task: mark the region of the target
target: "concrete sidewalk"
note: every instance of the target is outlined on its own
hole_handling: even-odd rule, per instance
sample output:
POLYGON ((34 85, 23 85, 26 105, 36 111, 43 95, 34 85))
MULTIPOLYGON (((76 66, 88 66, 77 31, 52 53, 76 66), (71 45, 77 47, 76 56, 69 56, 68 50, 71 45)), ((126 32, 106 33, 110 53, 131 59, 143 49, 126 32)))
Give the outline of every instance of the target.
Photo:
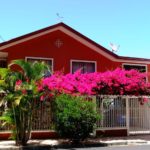
MULTIPOLYGON (((121 137, 105 137, 89 139, 81 144, 83 145, 79 145, 76 147, 95 147, 108 146, 112 146, 129 145, 142 145, 149 144, 150 146, 150 135, 139 135, 141 136, 137 136, 121 137)), ((55 139, 57 140, 31 140, 28 142, 28 146, 24 147, 19 147, 15 146, 15 142, 13 141, 0 141, 0 150, 28 150, 26 149, 33 150, 48 150, 54 148, 52 149, 59 148, 64 148, 62 147, 70 148, 73 146, 68 144, 67 140, 59 139, 55 139)))
POLYGON ((105 144, 109 146, 116 145, 132 145, 130 144, 134 145, 149 144, 150 146, 150 135, 136 135, 132 136, 118 137, 102 137, 100 140, 100 142, 105 144))
POLYGON ((27 146, 24 147, 20 146, 15 146, 15 142, 10 140, 6 141, 6 140, 4 141, 0 141, 0 150, 29 150, 27 149, 32 150, 37 150, 41 149, 42 150, 42 149, 47 150, 51 149, 53 146, 59 145, 59 141, 57 140, 31 140, 29 141, 27 146))

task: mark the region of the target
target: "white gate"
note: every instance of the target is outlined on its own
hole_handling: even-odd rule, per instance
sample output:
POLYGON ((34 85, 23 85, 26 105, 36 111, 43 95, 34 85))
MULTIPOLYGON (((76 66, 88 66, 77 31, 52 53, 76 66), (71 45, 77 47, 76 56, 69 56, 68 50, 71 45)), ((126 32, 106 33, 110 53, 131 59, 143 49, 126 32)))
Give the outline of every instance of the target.
POLYGON ((101 120, 98 121, 97 125, 99 129, 104 129, 108 130, 124 128, 126 129, 126 99, 119 96, 98 96, 97 99, 97 108, 100 113, 102 116, 101 120))
MULTIPOLYGON (((150 132, 150 108, 148 103, 150 102, 140 104, 140 103, 142 100, 142 98, 140 97, 136 97, 134 98, 130 98, 128 99, 129 105, 129 134, 149 134, 150 132)), ((149 98, 148 99, 149 101, 149 98)))
POLYGON ((98 112, 99 111, 101 115, 102 113, 102 119, 97 122, 97 125, 98 129, 105 130, 125 129, 127 129, 129 135, 130 134, 145 134, 149 133, 150 135, 150 108, 149 106, 150 102, 150 98, 148 97, 127 96, 121 96, 103 95, 99 95, 101 96, 97 96, 96 100, 98 112), (140 102, 144 99, 142 98, 147 98, 147 103, 143 103, 141 106, 140 102))

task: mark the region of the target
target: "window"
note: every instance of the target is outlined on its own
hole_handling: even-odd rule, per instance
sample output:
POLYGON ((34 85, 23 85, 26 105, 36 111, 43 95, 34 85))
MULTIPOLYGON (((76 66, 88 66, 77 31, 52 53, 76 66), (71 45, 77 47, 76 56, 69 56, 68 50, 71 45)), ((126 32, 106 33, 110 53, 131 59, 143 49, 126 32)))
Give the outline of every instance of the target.
POLYGON ((5 60, 0 60, 0 68, 7 68, 7 61, 5 60))
MULTIPOLYGON (((45 58, 33 57, 26 57, 26 60, 29 62, 35 62, 36 61, 41 62, 45 62, 49 67, 51 72, 53 72, 53 59, 49 58, 45 58)), ((45 77, 52 75, 51 74, 48 70, 45 74, 45 77)))
POLYGON ((96 71, 96 62, 84 61, 72 61, 72 69, 71 67, 72 73, 73 73, 77 71, 77 70, 81 70, 81 73, 91 73, 96 71))
POLYGON ((140 72, 144 72, 142 73, 146 72, 146 65, 130 64, 123 64, 123 68, 126 70, 129 70, 134 69, 139 71, 140 72))
POLYGON ((45 62, 47 65, 52 66, 52 60, 50 59, 42 58, 38 58, 34 57, 36 58, 28 57, 27 56, 27 61, 30 62, 35 62, 36 61, 41 62, 45 62))

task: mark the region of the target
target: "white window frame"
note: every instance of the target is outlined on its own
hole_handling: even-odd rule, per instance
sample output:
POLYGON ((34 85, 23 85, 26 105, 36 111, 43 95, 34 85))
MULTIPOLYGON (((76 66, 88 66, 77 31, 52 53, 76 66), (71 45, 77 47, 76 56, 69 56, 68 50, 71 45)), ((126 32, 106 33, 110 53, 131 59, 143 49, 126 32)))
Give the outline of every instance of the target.
POLYGON ((72 64, 73 62, 77 62, 90 63, 94 63, 95 65, 95 72, 97 72, 97 61, 85 60, 81 60, 71 59, 70 62, 70 73, 74 73, 72 71, 72 64))
POLYGON ((41 60, 51 60, 52 64, 50 72, 51 70, 52 74, 54 70, 54 59, 53 58, 39 57, 33 57, 27 56, 26 58, 25 56, 25 61, 27 61, 27 59, 31 59, 35 60, 33 59, 38 60, 38 59, 41 60))
MULTIPOLYGON (((148 71, 148 66, 144 64, 136 64, 128 63, 124 63, 123 62, 122 67, 124 70, 124 65, 135 66, 144 66, 146 71, 145 73, 149 72, 148 71)), ((148 82, 148 77, 146 77, 146 82, 148 82)))

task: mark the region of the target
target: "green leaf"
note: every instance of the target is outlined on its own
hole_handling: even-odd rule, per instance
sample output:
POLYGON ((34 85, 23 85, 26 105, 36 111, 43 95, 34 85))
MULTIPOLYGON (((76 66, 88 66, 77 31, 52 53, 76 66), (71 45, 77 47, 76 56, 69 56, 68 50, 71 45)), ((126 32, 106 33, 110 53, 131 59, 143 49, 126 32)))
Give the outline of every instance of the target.
POLYGON ((18 96, 20 97, 14 97, 16 98, 13 103, 16 107, 17 106, 19 105, 22 98, 22 96, 18 96))
POLYGON ((5 68, 0 68, 0 73, 1 79, 3 79, 7 76, 10 71, 9 69, 5 68))
POLYGON ((4 103, 5 101, 3 97, 2 99, 0 95, 0 108, 4 103))
POLYGON ((14 123, 13 116, 12 118, 12 113, 10 111, 6 110, 6 113, 5 111, 1 117, 0 115, 0 120, 4 121, 3 125, 2 123, 1 126, 5 126, 5 125, 9 124, 13 125, 14 123))
POLYGON ((24 75, 25 79, 32 80, 32 79, 36 81, 37 80, 41 79, 45 74, 46 70, 47 71, 51 72, 49 70, 48 64, 47 66, 44 62, 37 62, 39 61, 32 62, 28 62, 24 60, 13 60, 9 66, 10 67, 13 65, 18 65, 22 70, 22 75, 24 75))
POLYGON ((10 67, 14 65, 17 65, 23 70, 22 75, 23 73, 26 78, 27 78, 31 76, 32 75, 32 71, 31 64, 30 63, 25 61, 26 60, 14 60, 10 63, 12 64, 9 64, 9 68, 10 67))
POLYGON ((3 127, 7 125, 13 125, 12 119, 8 118, 10 119, 2 118, 0 116, 0 120, 4 121, 4 122, 0 124, 1 127, 3 127))
POLYGON ((5 83, 5 81, 4 80, 0 80, 0 85, 4 85, 5 83))
POLYGON ((3 127, 7 125, 8 123, 6 121, 2 123, 1 126, 3 127))

